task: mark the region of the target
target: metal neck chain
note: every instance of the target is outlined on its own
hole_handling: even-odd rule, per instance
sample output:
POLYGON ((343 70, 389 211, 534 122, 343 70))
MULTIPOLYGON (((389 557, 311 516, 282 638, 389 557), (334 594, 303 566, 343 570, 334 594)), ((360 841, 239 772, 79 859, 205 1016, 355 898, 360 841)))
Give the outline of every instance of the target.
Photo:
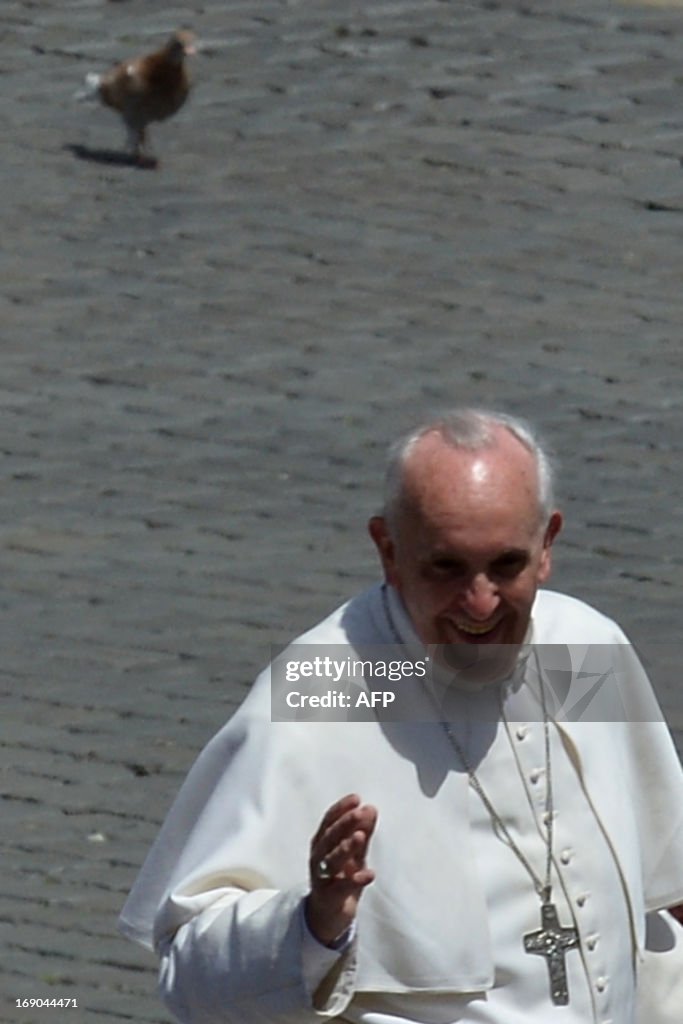
MULTIPOLYGON (((554 812, 550 746, 550 727, 542 675, 539 668, 539 684, 543 716, 546 784, 544 823, 546 828, 546 852, 545 875, 542 879, 522 852, 483 787, 464 749, 447 721, 440 720, 440 723, 463 765, 467 773, 471 785, 482 801, 498 833, 514 854, 527 872, 542 903, 546 904, 551 902, 552 886, 552 857, 554 830, 554 812)), ((384 611, 394 639, 403 647, 404 642, 399 633, 392 616, 385 583, 382 588, 382 598, 384 611)), ((501 696, 501 717, 506 722, 501 696)))
MULTIPOLYGON (((545 840, 546 852, 545 875, 542 879, 516 843, 505 823, 494 806, 472 766, 462 745, 451 729, 450 723, 442 720, 440 723, 458 755, 467 773, 471 785, 482 801, 493 822, 497 832, 515 855, 527 872, 542 903, 550 903, 552 891, 552 855, 554 830, 553 825, 554 813, 550 750, 550 731, 542 680, 540 682, 543 713, 546 783, 545 810, 543 818, 546 830, 545 840)), ((501 699, 501 716, 504 714, 501 699)))

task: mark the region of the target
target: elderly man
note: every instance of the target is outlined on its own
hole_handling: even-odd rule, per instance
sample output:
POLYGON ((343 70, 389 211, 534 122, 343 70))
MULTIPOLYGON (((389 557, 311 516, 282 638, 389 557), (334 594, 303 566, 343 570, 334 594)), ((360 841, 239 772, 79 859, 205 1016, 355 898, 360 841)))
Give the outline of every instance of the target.
MULTIPOLYGON (((122 913, 122 927, 132 938, 157 948, 162 996, 184 1024, 299 1022, 328 1018, 368 1024, 633 1024, 648 916, 662 946, 671 945, 679 925, 657 910, 683 902, 683 789, 681 767, 641 667, 617 626, 579 601, 538 588, 550 575, 552 545, 563 523, 553 504, 552 475, 547 457, 526 424, 502 415, 465 409, 422 427, 395 446, 390 460, 383 514, 370 519, 369 529, 383 565, 385 581, 345 605, 295 643, 363 652, 373 645, 395 645, 434 669, 413 695, 414 720, 272 721, 270 672, 263 673, 238 712, 206 748, 187 779, 122 913), (592 664, 619 715, 602 709, 597 720, 563 714, 548 679, 589 677, 592 664), (570 652, 554 675, 543 662, 542 651, 570 652)), ((651 1024, 659 1019, 649 1007, 640 1011, 651 1024)))

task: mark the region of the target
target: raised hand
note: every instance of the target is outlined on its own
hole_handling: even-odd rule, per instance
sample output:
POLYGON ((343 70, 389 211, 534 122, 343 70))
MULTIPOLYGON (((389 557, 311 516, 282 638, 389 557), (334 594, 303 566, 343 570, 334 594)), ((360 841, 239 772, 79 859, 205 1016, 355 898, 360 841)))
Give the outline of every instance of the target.
POLYGON ((330 945, 346 931, 355 918, 362 892, 375 878, 374 872, 365 865, 370 840, 377 821, 377 809, 370 805, 363 805, 357 794, 347 794, 328 809, 311 841, 309 865, 311 889, 306 901, 306 918, 309 929, 322 944, 330 945))

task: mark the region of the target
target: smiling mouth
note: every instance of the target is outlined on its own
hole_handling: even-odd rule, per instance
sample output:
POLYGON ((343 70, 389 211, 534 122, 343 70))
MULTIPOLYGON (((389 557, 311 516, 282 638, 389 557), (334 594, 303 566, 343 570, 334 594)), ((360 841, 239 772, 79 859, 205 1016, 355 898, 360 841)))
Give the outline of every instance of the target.
POLYGON ((498 622, 491 624, 480 624, 455 622, 455 625, 459 632, 475 637, 481 637, 494 632, 499 624, 498 622))

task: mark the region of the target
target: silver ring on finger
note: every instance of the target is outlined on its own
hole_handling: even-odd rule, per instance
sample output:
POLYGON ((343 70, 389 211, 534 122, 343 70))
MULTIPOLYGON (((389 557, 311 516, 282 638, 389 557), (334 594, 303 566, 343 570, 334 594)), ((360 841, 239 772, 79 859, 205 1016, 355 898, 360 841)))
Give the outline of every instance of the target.
POLYGON ((322 881, 328 880, 332 878, 332 873, 329 865, 326 859, 322 858, 317 864, 315 868, 315 872, 316 878, 322 881))

